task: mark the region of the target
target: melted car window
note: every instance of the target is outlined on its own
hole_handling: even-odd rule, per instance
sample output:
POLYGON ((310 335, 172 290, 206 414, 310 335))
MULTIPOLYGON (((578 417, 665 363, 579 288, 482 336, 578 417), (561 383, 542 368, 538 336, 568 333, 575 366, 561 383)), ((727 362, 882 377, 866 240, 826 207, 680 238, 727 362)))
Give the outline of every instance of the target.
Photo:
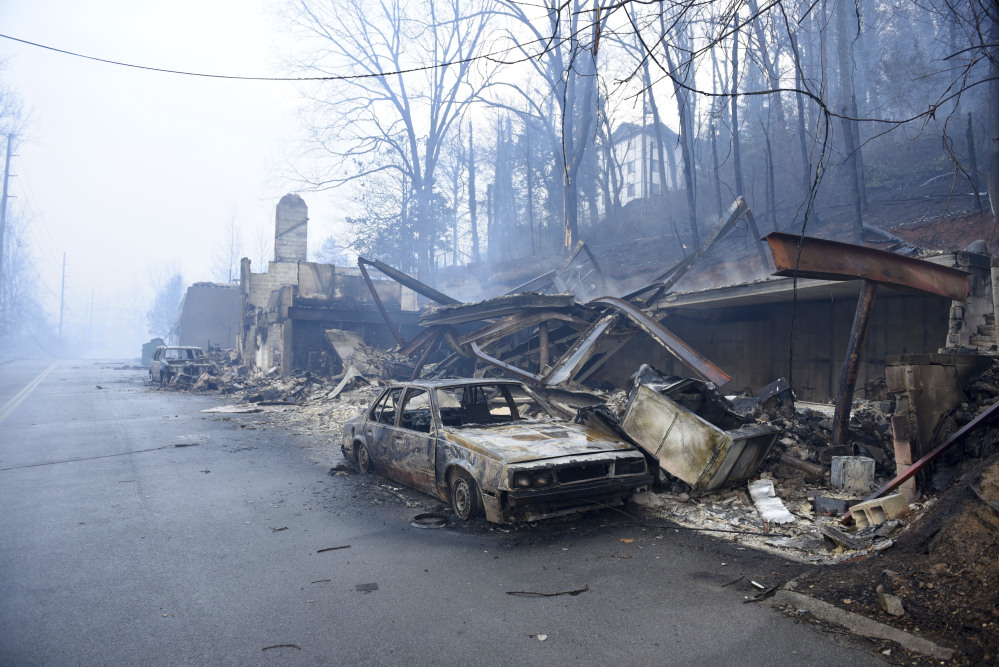
POLYGON ((388 392, 376 405, 372 410, 370 419, 387 425, 394 425, 396 409, 398 402, 401 397, 402 392, 402 388, 396 388, 388 392))
POLYGON ((436 390, 442 425, 446 427, 459 427, 471 425, 485 425, 554 417, 530 393, 526 388, 518 384, 496 384, 469 385, 441 388, 436 390))
POLYGON ((411 389, 407 394, 402 410, 400 426, 407 429, 425 433, 429 433, 432 429, 432 416, 429 391, 422 389, 411 389))

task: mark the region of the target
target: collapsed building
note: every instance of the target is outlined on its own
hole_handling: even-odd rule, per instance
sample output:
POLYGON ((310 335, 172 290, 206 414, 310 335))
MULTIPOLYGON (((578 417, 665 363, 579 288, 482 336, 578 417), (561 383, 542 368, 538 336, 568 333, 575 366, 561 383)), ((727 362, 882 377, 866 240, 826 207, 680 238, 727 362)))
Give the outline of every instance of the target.
MULTIPOLYGON (((594 256, 581 243, 562 266, 485 302, 461 303, 403 274, 382 271, 434 303, 419 314, 420 333, 399 345, 399 351, 417 360, 413 376, 456 377, 497 373, 522 379, 540 388, 566 415, 608 400, 608 393, 632 386, 626 404, 619 400, 617 414, 596 413, 606 427, 640 446, 644 436, 660 445, 643 447, 667 472, 684 480, 694 489, 724 469, 719 482, 702 486, 706 489, 749 478, 767 456, 776 438, 735 434, 736 421, 718 420, 685 408, 674 410, 648 393, 645 408, 665 414, 666 426, 647 418, 630 420, 655 433, 628 432, 629 420, 638 394, 631 378, 639 367, 652 366, 666 377, 693 378, 733 396, 754 396, 754 387, 785 394, 799 401, 833 404, 836 412, 816 431, 827 431, 828 453, 872 455, 881 467, 906 477, 886 489, 915 497, 914 477, 933 448, 940 419, 964 401, 963 384, 990 366, 996 350, 991 262, 986 254, 974 250, 929 254, 882 233, 877 240, 892 252, 774 231, 739 261, 753 265, 760 279, 733 285, 681 292, 674 289, 740 218, 747 218, 754 237, 760 237, 748 207, 740 197, 696 251, 652 281, 619 298, 606 295, 606 283, 594 256), (856 444, 850 415, 856 398, 896 402, 891 421, 894 451, 856 444), (672 428, 686 412, 705 446, 698 459, 700 468, 679 476, 695 450, 691 438, 672 428), (688 438, 669 449, 668 438, 688 438)), ((814 474, 822 470, 813 450, 806 447, 780 459, 814 474)))
POLYGON ((300 195, 288 194, 276 206, 274 260, 268 263, 266 272, 254 273, 249 258, 241 259, 239 290, 240 315, 235 344, 242 362, 255 370, 272 371, 286 377, 297 371, 324 373, 339 372, 343 365, 326 334, 327 330, 347 330, 355 332, 368 344, 385 347, 396 342, 381 313, 382 309, 391 316, 401 330, 409 335, 416 334, 417 307, 415 294, 396 282, 381 278, 367 278, 358 268, 342 267, 307 261, 308 207, 300 195))

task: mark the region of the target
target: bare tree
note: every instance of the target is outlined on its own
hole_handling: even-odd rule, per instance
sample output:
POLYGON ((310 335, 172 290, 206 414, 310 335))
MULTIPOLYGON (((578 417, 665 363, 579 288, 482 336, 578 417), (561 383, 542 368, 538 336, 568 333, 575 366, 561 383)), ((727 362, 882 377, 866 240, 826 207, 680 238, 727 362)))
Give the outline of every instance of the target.
POLYGON ((299 0, 290 18, 306 34, 312 52, 298 64, 311 75, 332 77, 312 91, 311 141, 315 155, 323 161, 320 172, 303 177, 313 188, 324 189, 357 182, 384 171, 394 171, 406 180, 414 196, 415 240, 419 278, 427 278, 433 255, 432 205, 436 174, 445 140, 483 85, 486 72, 474 79, 472 65, 481 45, 493 0, 423 0, 416 2, 392 0, 377 3, 355 0, 327 3, 316 0, 299 0))
MULTIPOLYGON (((531 115, 544 126, 562 176, 562 205, 563 245, 568 249, 574 246, 578 236, 579 171, 588 147, 592 144, 597 118, 597 58, 603 22, 599 3, 594 1, 592 9, 587 9, 585 0, 544 0, 538 8, 542 15, 538 18, 530 16, 520 4, 511 3, 505 6, 505 14, 527 32, 526 36, 510 31, 515 50, 528 59, 534 75, 543 83, 540 88, 531 88, 514 81, 497 82, 497 86, 516 94, 529 106, 531 115), (554 118, 549 112, 547 101, 554 101, 554 118)), ((501 100, 493 100, 496 104, 520 113, 520 109, 501 100)))
POLYGON ((214 247, 212 277, 217 282, 229 284, 236 282, 239 278, 240 264, 240 259, 243 255, 243 247, 240 229, 236 222, 236 215, 234 210, 229 221, 224 228, 222 234, 214 247))
POLYGON ((147 324, 149 334, 155 337, 166 338, 172 330, 178 318, 180 306, 183 300, 185 292, 185 287, 182 276, 179 272, 174 271, 167 277, 159 281, 154 287, 155 295, 152 307, 146 313, 147 324))

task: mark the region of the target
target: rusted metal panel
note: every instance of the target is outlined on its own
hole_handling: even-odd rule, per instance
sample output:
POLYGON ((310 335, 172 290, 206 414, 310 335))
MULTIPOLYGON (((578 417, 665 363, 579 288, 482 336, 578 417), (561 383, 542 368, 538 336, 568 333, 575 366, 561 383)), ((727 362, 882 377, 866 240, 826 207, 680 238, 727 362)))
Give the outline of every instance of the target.
POLYGON ((865 279, 862 284, 845 360, 841 375, 840 386, 835 409, 833 435, 833 445, 845 445, 851 412, 853 396, 872 313, 878 290, 878 283, 865 279))
POLYGON ((863 279, 916 289, 958 301, 966 301, 969 293, 968 272, 885 251, 833 241, 778 232, 773 232, 765 237, 770 246, 777 269, 774 275, 834 280, 848 280, 863 279))
POLYGON ((696 493, 707 492, 748 478, 756 472, 777 439, 780 430, 772 426, 754 425, 723 431, 682 406, 645 385, 639 385, 633 393, 621 424, 628 436, 649 455, 658 460, 661 468, 689 484, 696 493))
POLYGON ((701 378, 720 386, 730 381, 731 377, 693 349, 662 325, 639 308, 628 302, 614 297, 602 297, 588 303, 607 306, 621 312, 657 341, 675 357, 687 366, 701 378))

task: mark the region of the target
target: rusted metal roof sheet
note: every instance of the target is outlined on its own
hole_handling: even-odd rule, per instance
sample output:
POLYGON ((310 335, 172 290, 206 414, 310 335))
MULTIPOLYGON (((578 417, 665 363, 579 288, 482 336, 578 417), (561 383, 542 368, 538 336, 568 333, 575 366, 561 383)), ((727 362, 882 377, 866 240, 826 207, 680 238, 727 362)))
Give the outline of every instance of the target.
POLYGON ((909 287, 959 301, 967 301, 969 291, 968 274, 964 271, 885 251, 833 241, 778 232, 773 232, 765 237, 770 246, 777 269, 774 275, 835 280, 854 280, 860 278, 886 284, 909 287))

